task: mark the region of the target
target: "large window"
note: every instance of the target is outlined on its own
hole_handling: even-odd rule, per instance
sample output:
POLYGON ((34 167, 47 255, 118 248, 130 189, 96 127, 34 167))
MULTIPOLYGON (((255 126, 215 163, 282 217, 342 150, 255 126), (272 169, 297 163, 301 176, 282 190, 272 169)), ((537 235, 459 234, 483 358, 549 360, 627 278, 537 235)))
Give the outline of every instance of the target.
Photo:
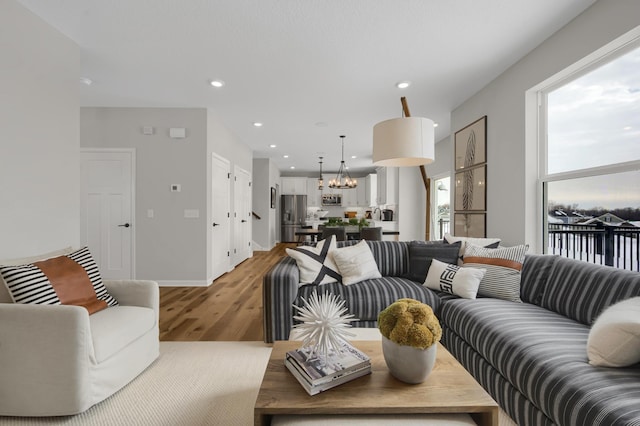
POLYGON ((593 66, 579 77, 564 81, 544 93, 546 110, 546 142, 544 146, 545 160, 542 177, 545 214, 546 251, 562 255, 637 271, 640 246, 640 147, 640 50, 637 44, 634 49, 593 66))
POLYGON ((431 235, 431 240, 440 240, 444 238, 444 234, 450 233, 450 176, 444 176, 433 180, 433 185, 432 192, 433 196, 432 219, 434 224, 431 235))

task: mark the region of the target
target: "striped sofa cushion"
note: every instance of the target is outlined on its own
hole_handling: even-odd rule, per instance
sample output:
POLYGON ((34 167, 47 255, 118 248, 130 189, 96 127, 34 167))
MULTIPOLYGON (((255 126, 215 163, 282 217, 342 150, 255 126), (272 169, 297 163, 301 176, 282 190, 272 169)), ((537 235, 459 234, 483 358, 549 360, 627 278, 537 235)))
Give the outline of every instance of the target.
POLYGON ((560 257, 556 255, 544 255, 528 254, 525 257, 521 273, 521 281, 520 296, 523 302, 540 305, 542 295, 548 281, 550 273, 554 264, 560 257))
POLYGON ((549 426, 555 424, 547 417, 518 390, 481 356, 456 334, 445 326, 444 328, 441 342, 454 356, 474 377, 487 392, 497 401, 500 406, 518 425, 549 426))
POLYGON ((600 313, 607 307, 621 300, 640 295, 640 274, 636 272, 625 271, 610 267, 591 264, 581 261, 563 258, 559 258, 554 264, 549 277, 548 284, 544 291, 540 305, 545 308, 561 314, 587 325, 592 324, 600 313))
POLYGON ((383 277, 364 281, 346 286, 339 283, 331 283, 320 285, 305 285, 301 286, 294 304, 298 306, 303 306, 302 298, 308 299, 311 294, 317 290, 319 294, 327 292, 337 295, 346 301, 348 311, 361 321, 376 321, 379 312, 397 300, 403 298, 413 298, 429 305, 435 311, 439 308, 440 300, 434 292, 425 287, 407 279, 398 277, 383 277))
POLYGON ((382 276, 398 277, 405 276, 409 271, 409 242, 385 241, 370 241, 366 241, 370 248, 378 266, 378 268, 382 276))
POLYGON ((598 368, 587 364, 586 343, 590 327, 534 305, 514 303, 496 299, 455 299, 443 304, 440 313, 441 321, 483 358, 500 374, 556 424, 571 425, 621 425, 640 424, 640 367, 619 369, 598 368))
POLYGON ((290 332, 293 321, 293 310, 291 305, 295 299, 299 288, 299 270, 294 259, 287 256, 274 265, 263 277, 263 324, 264 338, 265 342, 270 343, 276 340, 287 340, 290 332))

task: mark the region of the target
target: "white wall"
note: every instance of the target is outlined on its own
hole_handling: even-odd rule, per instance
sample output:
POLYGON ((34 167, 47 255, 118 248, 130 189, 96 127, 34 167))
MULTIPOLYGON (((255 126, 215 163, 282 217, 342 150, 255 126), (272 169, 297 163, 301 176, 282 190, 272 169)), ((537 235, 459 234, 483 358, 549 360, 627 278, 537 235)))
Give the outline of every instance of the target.
POLYGON ((136 238, 136 278, 163 281, 195 281, 204 284, 207 279, 207 241, 206 237, 207 221, 207 141, 206 110, 202 108, 81 108, 81 147, 110 148, 136 148, 136 211, 134 227, 136 238), (173 139, 169 137, 169 127, 186 127, 187 137, 183 139, 173 139), (184 218, 184 209, 199 210, 199 218, 184 218), (142 126, 151 126, 155 129, 153 135, 143 135, 142 126), (170 192, 170 184, 181 184, 181 192, 170 192), (154 218, 148 218, 146 212, 150 209, 154 211, 154 218))
MULTIPOLYGON (((276 227, 279 221, 276 215, 276 209, 271 209, 270 198, 270 188, 275 187, 278 181, 279 183, 280 173, 277 167, 270 159, 261 158, 253 160, 253 209, 262 219, 253 218, 253 241, 263 250, 269 250, 275 246, 276 242, 276 227)), ((280 202, 276 198, 276 205, 280 202)))
POLYGON ((425 240, 426 200, 426 191, 419 167, 398 167, 398 197, 397 218, 393 219, 398 221, 399 239, 403 241, 420 240, 425 240))
MULTIPOLYGON (((211 283, 212 272, 211 191, 211 153, 215 152, 230 161, 232 172, 236 164, 252 173, 252 151, 236 139, 215 117, 211 112, 202 108, 81 108, 81 143, 83 147, 110 148, 124 147, 136 149, 136 277, 140 279, 154 279, 165 285, 207 285, 211 283), (168 136, 170 127, 185 127, 187 137, 183 139, 173 139, 168 136), (199 218, 184 218, 184 209, 199 210, 199 218), (142 126, 154 127, 154 135, 143 135, 142 126), (181 184, 181 192, 170 192, 170 184, 181 184), (154 218, 148 218, 146 212, 151 208, 154 212, 154 218)), ((231 189, 231 205, 233 209, 234 197, 232 184, 231 189)), ((233 227, 230 235, 233 242, 233 227)))
POLYGON ((435 176, 440 176, 444 174, 452 174, 453 154, 453 146, 451 137, 446 137, 436 143, 435 148, 435 161, 427 166, 426 167, 427 176, 432 179, 435 176))
MULTIPOLYGON (((212 110, 207 110, 207 158, 211 158, 211 153, 215 153, 220 156, 226 159, 230 162, 230 169, 233 177, 234 166, 237 166, 249 172, 252 177, 252 187, 255 181, 253 178, 253 152, 247 145, 243 143, 231 132, 225 127, 212 110)), ((212 239, 211 212, 209 212, 206 236, 209 248, 211 247, 212 239)), ((209 163, 207 175, 207 182, 208 186, 207 195, 207 202, 210 206, 211 193, 211 168, 209 163)), ((208 256, 207 263, 208 276, 213 277, 211 257, 208 256)), ((233 247, 235 239, 234 225, 232 220, 231 226, 230 241, 233 247)), ((231 208, 234 208, 235 202, 234 185, 231 185, 231 208)))
MULTIPOLYGON (((600 0, 540 45, 529 54, 452 112, 451 121, 452 134, 484 115, 488 116, 487 125, 487 236, 500 236, 506 246, 528 242, 534 252, 540 252, 540 234, 536 174, 537 163, 531 155, 537 153, 535 132, 526 131, 526 91, 636 27, 640 22, 640 2, 636 0, 600 0)), ((450 168, 454 169, 452 157, 450 168)))
POLYGON ((79 116, 79 49, 77 45, 13 0, 2 0, 0 4, 0 43, 1 47, 0 84, 0 160, 0 236, 0 259, 14 258, 35 255, 70 245, 78 247, 80 226, 79 211, 79 116))

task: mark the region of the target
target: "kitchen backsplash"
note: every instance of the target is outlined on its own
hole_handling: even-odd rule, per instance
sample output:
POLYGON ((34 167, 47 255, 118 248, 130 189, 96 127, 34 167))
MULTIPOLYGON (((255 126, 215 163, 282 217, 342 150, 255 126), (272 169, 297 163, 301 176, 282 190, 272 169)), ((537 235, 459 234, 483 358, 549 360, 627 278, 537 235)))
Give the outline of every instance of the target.
MULTIPOLYGON (((365 217, 367 211, 375 212, 373 208, 356 207, 323 206, 325 207, 307 207, 307 218, 311 220, 317 219, 321 216, 328 217, 340 217, 344 218, 346 212, 356 212, 356 218, 361 218, 365 217), (326 211, 329 213, 318 214, 318 212, 323 212, 326 211)), ((383 209, 389 209, 394 211, 394 221, 396 217, 395 213, 398 207, 394 205, 384 206, 383 209)), ((379 220, 383 220, 381 215, 379 220)), ((373 218, 376 219, 375 215, 373 218)))

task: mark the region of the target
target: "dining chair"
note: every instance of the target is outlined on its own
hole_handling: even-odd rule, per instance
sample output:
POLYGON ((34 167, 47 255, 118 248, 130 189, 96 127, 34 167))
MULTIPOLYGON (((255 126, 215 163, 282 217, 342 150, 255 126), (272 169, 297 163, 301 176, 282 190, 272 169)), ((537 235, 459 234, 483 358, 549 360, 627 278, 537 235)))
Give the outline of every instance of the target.
POLYGON ((338 227, 325 227, 322 231, 322 239, 326 239, 332 235, 336 235, 336 241, 344 241, 347 239, 346 230, 344 227, 340 226, 338 227))
POLYGON ((371 240, 382 240, 382 227, 363 227, 360 231, 360 239, 371 240))
MULTIPOLYGON (((301 245, 307 241, 307 240, 311 240, 309 236, 302 235, 298 235, 297 244, 297 245, 301 245)), ((301 228, 301 230, 311 230, 313 227, 310 225, 303 225, 299 228, 301 228)))

